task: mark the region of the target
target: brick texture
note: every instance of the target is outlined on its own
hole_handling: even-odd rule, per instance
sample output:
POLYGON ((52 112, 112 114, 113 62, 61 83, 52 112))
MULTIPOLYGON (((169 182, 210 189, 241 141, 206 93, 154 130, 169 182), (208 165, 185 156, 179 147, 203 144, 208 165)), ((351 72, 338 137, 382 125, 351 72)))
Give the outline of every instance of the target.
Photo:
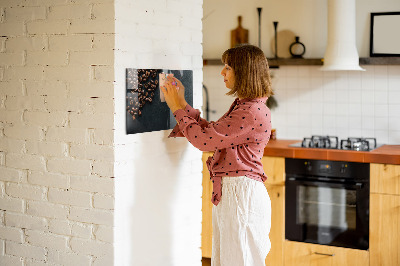
POLYGON ((102 242, 81 240, 95 238, 92 234, 93 226, 99 224, 113 225, 113 206, 103 200, 109 199, 112 203, 113 179, 96 177, 91 178, 92 173, 103 177, 112 176, 113 144, 113 51, 114 45, 113 28, 113 1, 89 0, 78 3, 69 0, 13 1, 4 0, 0 3, 1 17, 0 30, 2 34, 0 41, 0 94, 3 98, 1 116, 1 171, 0 187, 3 194, 0 200, 1 217, 0 238, 2 249, 0 260, 10 265, 40 265, 44 260, 51 264, 74 265, 94 265, 93 261, 112 261, 112 246, 103 236, 102 242), (70 249, 69 237, 77 237, 80 241, 73 242, 90 247, 70 249), (106 198, 93 197, 93 193, 99 193, 106 198), (101 247, 102 252, 89 251, 101 247), (105 253, 109 255, 111 259, 104 260, 105 253), (96 79, 94 69, 99 66, 96 79), (92 207, 94 200, 99 210, 92 207), (75 177, 70 183, 71 174, 75 177), (104 119, 107 112, 108 118, 104 119))

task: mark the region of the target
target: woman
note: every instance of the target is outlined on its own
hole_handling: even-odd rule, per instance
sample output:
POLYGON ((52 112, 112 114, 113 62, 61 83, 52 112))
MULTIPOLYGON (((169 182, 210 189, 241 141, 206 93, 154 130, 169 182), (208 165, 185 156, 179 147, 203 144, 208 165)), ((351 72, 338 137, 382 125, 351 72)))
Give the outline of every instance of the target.
POLYGON ((266 189, 263 183, 266 179, 261 162, 264 149, 269 140, 271 127, 270 111, 266 105, 266 100, 272 93, 268 64, 265 56, 259 48, 251 45, 244 45, 226 50, 222 56, 222 61, 225 65, 221 72, 225 85, 229 90, 228 95, 232 95, 237 97, 226 114, 215 122, 208 122, 200 117, 200 111, 194 109, 185 102, 184 95, 184 87, 178 79, 171 77, 162 89, 167 103, 174 115, 178 123, 169 137, 176 137, 185 136, 193 146, 203 151, 214 151, 214 155, 208 159, 207 164, 213 184, 213 193, 212 197, 213 207, 213 238, 212 265, 232 266, 237 265, 265 265, 265 259, 270 249, 269 235, 271 219, 271 203, 266 189))

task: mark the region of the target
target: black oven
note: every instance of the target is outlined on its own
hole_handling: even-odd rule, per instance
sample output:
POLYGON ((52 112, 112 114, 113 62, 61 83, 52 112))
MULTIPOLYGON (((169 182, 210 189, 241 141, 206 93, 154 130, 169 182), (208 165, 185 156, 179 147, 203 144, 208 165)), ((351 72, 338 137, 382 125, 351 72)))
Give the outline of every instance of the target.
POLYGON ((369 163, 363 163, 299 159, 287 158, 285 162, 286 176, 285 219, 285 236, 288 240, 343 247, 367 250, 369 245, 369 163))

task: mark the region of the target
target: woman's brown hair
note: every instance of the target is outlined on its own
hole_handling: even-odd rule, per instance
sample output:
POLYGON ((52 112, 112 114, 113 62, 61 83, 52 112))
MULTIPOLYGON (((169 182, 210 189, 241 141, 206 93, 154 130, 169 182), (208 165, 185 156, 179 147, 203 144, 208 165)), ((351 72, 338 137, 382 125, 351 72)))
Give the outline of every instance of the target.
POLYGON ((241 45, 225 51, 222 56, 222 62, 233 69, 235 76, 235 83, 234 88, 229 91, 226 95, 233 95, 240 98, 250 98, 252 99, 262 97, 268 97, 274 94, 271 87, 271 80, 269 70, 268 62, 262 50, 255 46, 251 45, 241 45))

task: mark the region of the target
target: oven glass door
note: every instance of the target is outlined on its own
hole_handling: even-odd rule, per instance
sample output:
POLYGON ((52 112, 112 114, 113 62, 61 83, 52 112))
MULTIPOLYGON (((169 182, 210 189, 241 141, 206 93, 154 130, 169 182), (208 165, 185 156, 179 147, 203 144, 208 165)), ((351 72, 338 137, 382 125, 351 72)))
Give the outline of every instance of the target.
MULTIPOLYGON (((352 184, 328 182, 292 180, 286 182, 286 194, 287 198, 286 207, 286 238, 290 240, 329 245, 362 249, 368 249, 368 215, 368 210, 361 198, 364 194, 362 184, 352 184)), ((368 198, 363 200, 369 200, 369 196, 368 198)))

